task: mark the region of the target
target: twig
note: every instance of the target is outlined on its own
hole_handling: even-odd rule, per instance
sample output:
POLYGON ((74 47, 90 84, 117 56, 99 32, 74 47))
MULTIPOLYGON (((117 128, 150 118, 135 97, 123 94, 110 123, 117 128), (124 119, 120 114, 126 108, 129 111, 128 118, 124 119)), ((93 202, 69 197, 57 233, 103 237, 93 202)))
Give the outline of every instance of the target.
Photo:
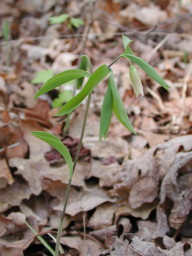
POLYGON ((184 106, 184 102, 186 98, 186 93, 188 85, 188 82, 191 76, 192 72, 192 63, 191 63, 188 69, 188 71, 184 79, 184 83, 182 91, 182 102, 184 106))
POLYGON ((161 111, 166 112, 167 112, 167 108, 164 106, 162 101, 159 95, 149 88, 145 89, 150 93, 155 100, 157 100, 158 105, 161 111))
POLYGON ((86 215, 84 211, 82 218, 83 218, 83 238, 85 242, 86 232, 86 215))
POLYGON ((118 242, 126 246, 134 252, 140 256, 144 256, 141 254, 128 244, 125 243, 119 240, 118 241, 118 242))
POLYGON ((70 235, 74 236, 78 235, 82 237, 82 238, 86 237, 91 240, 95 242, 100 246, 105 249, 106 249, 106 246, 101 242, 92 236, 92 235, 84 233, 85 232, 79 232, 75 231, 73 232, 64 232, 64 235, 70 235))
MULTIPOLYGON (((158 35, 167 36, 165 35, 184 37, 182 38, 187 38, 191 39, 192 37, 192 35, 184 33, 169 32, 155 31, 150 32, 146 31, 135 31, 129 32, 125 31, 121 31, 113 34, 114 38, 116 36, 122 36, 122 34, 129 35, 127 36, 141 35, 145 35, 149 36, 158 35)), ((22 43, 26 41, 33 41, 40 40, 38 41, 53 39, 57 38, 58 39, 80 38, 85 36, 85 34, 83 33, 79 33, 75 34, 70 34, 60 35, 56 37, 54 36, 46 36, 32 37, 28 37, 19 39, 11 40, 8 44, 15 45, 22 43)), ((89 34, 88 38, 91 40, 95 39, 97 37, 105 35, 111 35, 111 33, 89 33, 89 34)), ((0 42, 0 45, 4 45, 5 44, 4 42, 0 42)))
POLYGON ((151 52, 149 58, 148 59, 148 63, 150 61, 152 57, 155 53, 156 52, 164 45, 162 44, 166 44, 165 43, 170 37, 170 35, 166 35, 163 40, 161 40, 151 52))

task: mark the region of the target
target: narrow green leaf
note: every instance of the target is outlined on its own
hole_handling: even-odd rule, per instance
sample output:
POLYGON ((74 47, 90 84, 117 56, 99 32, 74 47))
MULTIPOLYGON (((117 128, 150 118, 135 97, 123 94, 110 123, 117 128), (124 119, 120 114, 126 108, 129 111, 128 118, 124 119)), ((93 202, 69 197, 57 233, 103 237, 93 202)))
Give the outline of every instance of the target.
POLYGON ((26 220, 25 223, 27 226, 38 239, 53 256, 55 256, 55 252, 54 251, 44 239, 42 236, 38 235, 38 232, 35 230, 33 228, 26 220))
POLYGON ((59 138, 49 133, 41 131, 35 131, 31 134, 38 138, 46 142, 54 148, 62 155, 68 166, 69 170, 69 178, 72 178, 73 172, 73 164, 71 156, 68 149, 67 149, 59 138))
POLYGON ((101 140, 103 136, 106 139, 108 131, 109 128, 112 115, 112 111, 113 97, 111 88, 111 84, 109 83, 108 82, 108 87, 106 92, 102 106, 101 112, 100 123, 100 132, 99 139, 101 140))
POLYGON ((132 44, 133 40, 129 39, 127 36, 123 35, 122 34, 122 39, 123 45, 125 50, 123 54, 130 54, 134 55, 134 54, 130 47, 129 46, 131 42, 132 44))
MULTIPOLYGON (((57 241, 55 237, 53 235, 49 233, 46 234, 49 235, 51 237, 55 244, 57 243, 57 241)), ((65 253, 60 243, 59 250, 61 254, 64 254, 65 253)), ((54 254, 54 256, 55 256, 55 255, 54 254)))
MULTIPOLYGON (((79 69, 87 71, 91 68, 91 63, 89 58, 87 57, 89 56, 83 55, 79 57, 81 58, 81 60, 79 65, 79 69)), ((84 80, 84 77, 77 79, 77 89, 81 88, 82 85, 84 80)))
POLYGON ((125 57, 126 57, 135 63, 141 68, 154 80, 158 83, 164 88, 165 88, 167 91, 170 87, 157 72, 155 69, 142 59, 134 55, 130 54, 123 54, 120 56, 125 57))
POLYGON ((49 21, 51 25, 55 24, 59 24, 65 22, 69 17, 69 15, 67 14, 62 14, 62 15, 51 17, 50 16, 49 21))
POLYGON ((129 130, 133 133, 136 134, 136 133, 129 119, 123 103, 116 86, 115 83, 113 74, 111 74, 109 79, 109 83, 111 87, 113 98, 113 111, 119 121, 129 130))
POLYGON ((90 74, 87 72, 83 70, 79 69, 70 69, 72 70, 67 70, 56 75, 49 79, 38 91, 34 97, 35 98, 39 97, 41 95, 50 91, 59 86, 68 82, 76 79, 82 77, 90 77, 90 74))
POLYGON ((105 65, 103 65, 96 69, 96 70, 90 77, 82 90, 74 97, 63 107, 62 106, 61 110, 55 115, 58 116, 64 115, 69 113, 79 106, 84 99, 85 99, 87 95, 89 95, 98 84, 112 71, 105 65))

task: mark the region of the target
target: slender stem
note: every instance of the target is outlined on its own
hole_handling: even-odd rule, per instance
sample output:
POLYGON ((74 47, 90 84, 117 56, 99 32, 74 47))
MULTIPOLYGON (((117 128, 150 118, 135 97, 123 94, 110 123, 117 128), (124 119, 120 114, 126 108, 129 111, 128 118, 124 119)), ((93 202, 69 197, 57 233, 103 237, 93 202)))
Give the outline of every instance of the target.
POLYGON ((109 68, 118 61, 121 57, 122 56, 118 56, 112 63, 108 65, 109 68))
POLYGON ((61 218, 59 224, 56 240, 55 255, 55 256, 59 256, 59 250, 61 237, 64 221, 65 214, 66 208, 68 202, 69 194, 71 186, 72 178, 68 180, 67 191, 66 190, 66 195, 64 203, 64 205, 61 218))
POLYGON ((67 133, 70 123, 70 114, 72 113, 69 113, 68 115, 67 113, 66 122, 63 129, 63 135, 64 137, 67 133))
MULTIPOLYGON (((69 193, 71 188, 72 177, 71 177, 68 182, 67 188, 66 195, 64 203, 64 205, 61 218, 59 224, 57 236, 56 241, 57 239, 55 250, 55 256, 59 256, 59 249, 61 237, 64 221, 65 214, 68 201, 69 197, 69 193)), ((88 113, 88 111, 90 106, 91 96, 91 92, 88 96, 86 107, 84 115, 82 127, 80 139, 78 146, 78 147, 75 158, 73 168, 73 175, 78 161, 80 152, 82 145, 85 129, 88 113)))
MULTIPOLYGON (((98 0, 94 1, 94 0, 89 2, 90 6, 90 13, 89 22, 87 26, 85 27, 84 32, 85 32, 82 41, 81 55, 85 54, 85 51, 88 38, 90 31, 94 21, 94 10, 96 10, 98 0)), ((63 135, 65 135, 67 134, 70 123, 70 119, 71 113, 69 113, 67 117, 67 120, 64 127, 63 131, 63 135)), ((77 88, 78 87, 74 86, 73 95, 74 96, 75 96, 77 88)), ((79 62, 80 64, 80 61, 79 62)), ((79 64, 78 65, 79 67, 79 64)))
POLYGON ((25 223, 28 227, 34 234, 45 247, 45 249, 46 247, 48 251, 54 256, 55 254, 55 252, 54 251, 44 239, 43 237, 39 235, 37 231, 33 229, 33 228, 26 220, 25 223))
POLYGON ((86 107, 84 115, 82 127, 80 139, 77 151, 74 162, 73 170, 73 174, 74 173, 76 165, 78 161, 80 152, 82 145, 84 134, 86 124, 88 113, 89 108, 91 100, 91 92, 88 96, 86 107))

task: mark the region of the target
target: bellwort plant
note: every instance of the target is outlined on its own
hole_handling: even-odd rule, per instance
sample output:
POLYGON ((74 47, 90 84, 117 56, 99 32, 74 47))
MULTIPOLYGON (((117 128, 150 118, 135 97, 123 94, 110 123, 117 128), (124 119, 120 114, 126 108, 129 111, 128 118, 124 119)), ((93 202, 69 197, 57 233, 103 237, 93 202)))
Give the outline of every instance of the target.
MULTIPOLYGON (((142 85, 136 65, 149 75, 154 80, 167 90, 169 89, 169 85, 165 82, 155 69, 142 59, 136 56, 130 47, 132 41, 127 36, 123 35, 122 40, 124 48, 124 52, 119 56, 109 65, 104 64, 99 66, 93 73, 90 60, 86 55, 81 56, 81 60, 78 69, 74 69, 66 70, 52 77, 39 89, 34 98, 36 98, 52 90, 57 87, 67 83, 73 80, 76 80, 76 86, 81 91, 77 94, 63 106, 59 110, 56 116, 62 116, 74 111, 87 97, 87 100, 79 143, 74 163, 68 150, 60 139, 54 135, 47 132, 37 131, 32 132, 33 135, 47 143, 58 151, 62 155, 68 166, 68 184, 61 217, 58 227, 57 235, 55 243, 56 243, 55 249, 52 249, 42 237, 38 235, 37 237, 46 247, 53 256, 59 256, 62 250, 60 243, 64 221, 64 218, 70 191, 72 179, 79 157, 80 150, 82 145, 86 122, 91 99, 91 93, 98 84, 106 78, 108 79, 108 84, 102 105, 100 121, 100 132, 99 137, 100 141, 103 137, 106 139, 112 115, 114 113, 120 123, 134 134, 136 133, 129 119, 122 100, 119 94, 115 81, 112 68, 113 64, 121 58, 127 58, 129 65, 129 73, 132 86, 136 96, 144 94, 142 85), (84 82, 86 77, 87 81, 84 82)), ((32 231, 37 235, 34 230, 32 231)))

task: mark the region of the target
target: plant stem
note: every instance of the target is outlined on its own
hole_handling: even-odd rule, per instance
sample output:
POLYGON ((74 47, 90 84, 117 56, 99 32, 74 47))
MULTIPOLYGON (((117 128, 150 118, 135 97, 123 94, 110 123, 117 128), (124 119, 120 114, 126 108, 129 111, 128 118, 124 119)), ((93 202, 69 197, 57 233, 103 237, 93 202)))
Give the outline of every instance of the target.
POLYGON ((63 129, 63 136, 67 135, 68 130, 70 122, 70 114, 72 113, 68 113, 66 118, 66 122, 63 129))
POLYGON ((65 214, 66 208, 68 202, 69 194, 71 186, 72 178, 68 180, 67 191, 66 190, 66 195, 64 203, 64 205, 61 218, 59 224, 56 240, 55 255, 56 256, 60 255, 59 254, 59 250, 61 237, 64 221, 65 214))
POLYGON ((34 230, 32 226, 26 221, 25 222, 25 223, 28 227, 34 234, 45 247, 45 249, 46 247, 48 251, 54 256, 55 254, 54 250, 50 247, 48 243, 46 242, 42 236, 38 235, 38 231, 37 233, 36 230, 34 230))
MULTIPOLYGON (((87 26, 85 27, 84 32, 84 36, 82 40, 82 44, 81 53, 80 55, 84 55, 85 53, 86 46, 89 34, 94 21, 94 12, 96 8, 98 0, 95 1, 93 0, 89 2, 90 8, 90 13, 89 22, 87 26)), ((67 117, 67 120, 64 127, 63 132, 64 137, 67 134, 70 123, 70 119, 71 113, 69 113, 67 117)), ((77 87, 75 86, 74 85, 73 96, 75 96, 77 87)))
POLYGON ((119 60, 120 57, 121 59, 121 56, 118 56, 112 63, 108 65, 109 68, 119 60))
MULTIPOLYGON (((68 182, 67 188, 66 195, 64 203, 64 205, 61 218, 59 224, 57 236, 56 241, 57 239, 55 250, 55 256, 59 256, 59 249, 61 237, 64 221, 65 213, 66 211, 66 207, 68 202, 69 197, 69 193, 71 188, 72 177, 71 177, 68 182)), ((91 98, 91 92, 88 96, 86 107, 84 115, 82 127, 81 132, 80 140, 78 146, 78 147, 75 158, 73 168, 73 175, 78 161, 80 152, 82 145, 85 129, 88 113, 88 111, 90 106, 91 98)))
POLYGON ((89 106, 90 108, 91 96, 91 92, 88 96, 86 107, 84 115, 82 127, 80 139, 76 155, 75 157, 73 169, 73 173, 74 173, 76 165, 78 161, 80 152, 82 145, 84 134, 86 123, 88 114, 89 106))

